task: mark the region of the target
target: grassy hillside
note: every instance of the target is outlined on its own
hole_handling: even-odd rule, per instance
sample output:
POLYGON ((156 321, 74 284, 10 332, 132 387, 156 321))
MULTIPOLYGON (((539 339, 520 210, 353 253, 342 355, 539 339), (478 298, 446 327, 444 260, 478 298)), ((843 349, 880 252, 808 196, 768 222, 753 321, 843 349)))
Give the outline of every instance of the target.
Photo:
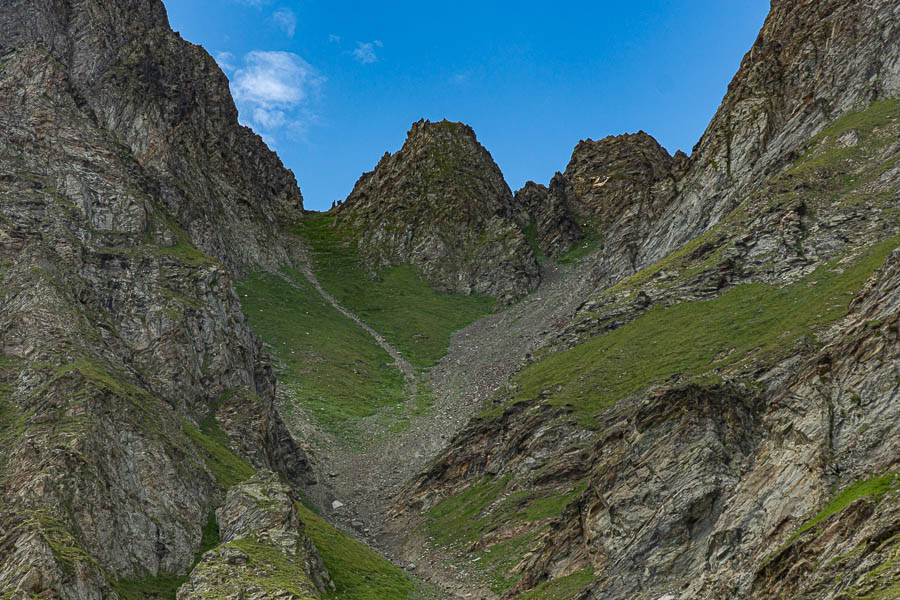
POLYGON ((477 293, 467 296, 437 292, 418 276, 411 265, 402 265, 384 269, 378 273, 378 279, 369 278, 360 268, 356 246, 350 233, 336 229, 333 215, 310 213, 295 227, 295 232, 308 241, 315 258, 316 275, 322 286, 344 306, 385 337, 390 344, 399 350, 410 363, 421 370, 436 363, 446 352, 451 334, 492 311, 495 304, 492 298, 477 293))
MULTIPOLYGON (((835 268, 840 260, 830 262, 795 284, 782 288, 757 284, 742 285, 711 301, 685 302, 669 307, 654 308, 633 322, 604 335, 597 336, 569 350, 549 355, 523 370, 516 379, 520 389, 508 403, 537 398, 545 388, 555 389, 548 403, 569 407, 585 426, 592 427, 594 416, 620 399, 679 374, 688 377, 716 378, 716 370, 753 362, 769 362, 788 353, 800 343, 816 344, 818 332, 846 314, 849 302, 865 281, 900 242, 898 235, 875 246, 848 268, 835 268)), ((504 404, 483 414, 486 418, 504 410, 504 404)))
POLYGON ((407 399, 407 389, 401 372, 392 365, 393 360, 362 328, 328 304, 302 275, 287 272, 282 276, 257 273, 237 285, 242 304, 254 330, 269 346, 278 366, 278 379, 292 391, 294 401, 326 431, 351 445, 362 441, 361 420, 371 417, 380 411, 404 413, 407 399))
POLYGON ((415 582, 402 570, 389 562, 368 548, 336 529, 303 505, 298 505, 298 510, 302 519, 306 526, 306 532, 313 540, 328 569, 337 589, 326 596, 326 600, 391 600, 415 597, 420 585, 415 582))

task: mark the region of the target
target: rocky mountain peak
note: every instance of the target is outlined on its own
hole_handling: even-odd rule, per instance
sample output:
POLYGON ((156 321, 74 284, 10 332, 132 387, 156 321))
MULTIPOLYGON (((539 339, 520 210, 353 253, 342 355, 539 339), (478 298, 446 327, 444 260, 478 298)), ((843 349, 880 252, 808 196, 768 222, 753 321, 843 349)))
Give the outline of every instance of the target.
POLYGON ((570 203, 573 210, 582 218, 601 218, 609 220, 634 205, 640 205, 643 210, 658 211, 660 207, 655 205, 666 200, 666 194, 655 194, 653 189, 656 184, 671 176, 674 162, 671 156, 651 135, 641 132, 607 137, 601 140, 583 140, 576 146, 564 175, 572 188, 570 203))
POLYGON ((363 265, 373 273, 383 267, 405 263, 413 264, 431 284, 445 290, 464 293, 479 292, 510 300, 519 297, 534 287, 539 279, 535 257, 516 221, 517 210, 510 190, 492 156, 478 141, 471 126, 447 121, 433 122, 423 120, 413 124, 401 151, 383 156, 374 171, 362 176, 338 213, 340 221, 358 234, 358 246, 363 265))
POLYGON ((230 94, 228 80, 205 49, 187 42, 170 29, 165 8, 160 0, 67 0, 63 2, 41 0, 34 2, 7 2, 0 9, 0 54, 13 64, 30 56, 42 63, 54 62, 52 67, 77 106, 100 128, 110 131, 153 178, 167 207, 180 227, 188 232, 193 243, 240 274, 253 264, 274 267, 287 261, 287 250, 280 240, 277 224, 295 220, 302 212, 302 197, 292 174, 254 132, 238 123, 238 113, 230 94))

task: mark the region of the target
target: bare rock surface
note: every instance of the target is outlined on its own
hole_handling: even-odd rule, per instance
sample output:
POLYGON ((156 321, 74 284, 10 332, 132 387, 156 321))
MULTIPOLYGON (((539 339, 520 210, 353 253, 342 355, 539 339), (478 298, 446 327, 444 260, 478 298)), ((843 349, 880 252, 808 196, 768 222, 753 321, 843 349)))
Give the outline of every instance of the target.
POLYGON ((535 240, 541 252, 552 259, 558 258, 572 248, 584 236, 569 207, 565 189, 566 183, 562 175, 558 174, 551 181, 549 188, 529 181, 524 187, 515 193, 515 200, 523 214, 519 219, 526 229, 533 223, 535 240))
POLYGON ((413 264, 426 280, 442 289, 459 293, 481 292, 508 301, 517 299, 535 287, 539 281, 539 272, 535 257, 516 221, 516 208, 509 188, 489 153, 477 140, 471 128, 459 123, 421 121, 413 124, 403 148, 393 155, 386 154, 372 172, 363 175, 339 210, 339 221, 357 232, 360 255, 364 266, 374 273, 379 267, 408 263, 413 264))
POLYGON ((274 377, 261 346, 250 330, 234 289, 233 275, 250 264, 276 265, 290 254, 278 241, 275 225, 298 214, 301 198, 292 176, 254 134, 239 125, 226 80, 205 51, 187 43, 169 29, 162 3, 157 0, 72 2, 4 2, 0 12, 0 310, 0 589, 20 597, 48 596, 84 600, 116 597, 118 580, 185 574, 201 544, 201 525, 222 501, 227 481, 257 467, 278 470, 298 486, 312 481, 312 470, 274 408, 274 377))
POLYGON ((206 553, 191 574, 190 580, 178 589, 177 599, 212 598, 257 600, 282 599, 311 600, 336 589, 327 570, 312 541, 303 533, 304 527, 296 508, 297 499, 291 487, 281 482, 275 473, 260 471, 252 478, 229 489, 224 505, 216 511, 222 543, 206 553))

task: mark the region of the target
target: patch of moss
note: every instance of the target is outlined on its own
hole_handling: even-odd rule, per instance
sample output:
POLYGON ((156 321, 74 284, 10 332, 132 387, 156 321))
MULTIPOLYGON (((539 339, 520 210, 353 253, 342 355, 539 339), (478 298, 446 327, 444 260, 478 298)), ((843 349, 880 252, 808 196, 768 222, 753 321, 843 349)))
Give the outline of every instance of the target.
POLYGON ((812 139, 810 143, 814 144, 826 137, 835 137, 851 130, 856 130, 864 133, 871 132, 876 128, 886 124, 900 122, 900 99, 889 99, 877 102, 865 109, 849 113, 839 118, 812 139))
POLYGON ((31 511, 25 514, 25 520, 22 526, 34 528, 49 546, 55 558, 63 568, 72 571, 77 563, 86 563, 96 565, 95 561, 81 546, 67 524, 46 512, 42 511, 31 511))
POLYGON ((482 515, 485 509, 499 498, 509 483, 511 475, 497 479, 488 477, 445 499, 429 509, 425 520, 422 526, 431 539, 440 545, 468 544, 480 538, 493 523, 482 515))
POLYGON ((298 556, 289 556, 270 544, 256 542, 252 538, 243 537, 230 542, 225 546, 237 548, 246 554, 249 559, 248 567, 240 583, 268 592, 287 591, 297 595, 301 600, 314 600, 318 596, 312 583, 306 573, 302 558, 298 556))
POLYGON ((557 517, 561 515, 566 506, 580 494, 587 486, 587 481, 577 482, 568 489, 562 492, 554 490, 547 491, 541 490, 523 490, 510 495, 501 503, 496 512, 497 516, 494 520, 522 522, 532 522, 547 518, 557 517))
POLYGON ((541 531, 530 531, 494 544, 478 553, 478 562, 474 564, 483 570, 487 578, 490 589, 497 594, 501 594, 517 583, 522 573, 515 572, 513 568, 520 563, 523 557, 533 546, 541 531))
POLYGON ((786 543, 788 546, 805 533, 814 528, 821 522, 842 511, 853 502, 861 498, 871 498, 876 501, 890 491, 895 490, 900 490, 900 473, 891 473, 884 476, 856 482, 845 489, 828 503, 824 508, 789 537, 786 543))
POLYGON ((601 222, 597 220, 592 220, 583 224, 580 228, 584 236, 582 239, 575 243, 571 249, 557 259, 557 263, 563 265, 575 264, 599 248, 603 242, 602 226, 601 222))
POLYGON ((853 483, 836 496, 819 512, 805 523, 795 532, 775 551, 768 555, 757 570, 761 571, 806 533, 815 528, 823 521, 842 511, 853 502, 862 498, 871 498, 877 500, 889 492, 900 489, 900 474, 896 472, 853 483))
POLYGON ((188 576, 168 575, 161 575, 140 579, 125 579, 115 582, 113 586, 118 594, 126 600, 175 600, 178 588, 188 580, 188 576))
POLYGON ((886 587, 868 594, 859 598, 859 600, 895 600, 900 597, 900 581, 890 584, 886 587))
POLYGON ((184 432, 195 444, 201 452, 208 467, 221 487, 226 490, 232 486, 248 479, 254 474, 253 468, 245 461, 232 452, 224 441, 228 439, 227 435, 219 429, 216 423, 213 427, 213 433, 204 433, 187 420, 182 419, 181 423, 184 432))
POLYGON ((326 594, 326 600, 399 600, 408 598, 417 590, 417 585, 409 575, 371 550, 330 525, 298 502, 297 507, 301 519, 306 526, 305 533, 310 536, 323 559, 337 589, 332 593, 326 594))
POLYGON ((512 482, 512 475, 501 478, 484 478, 440 502, 428 510, 426 519, 419 528, 436 545, 465 551, 474 543, 509 526, 518 533, 472 552, 470 559, 476 567, 483 571, 493 591, 500 593, 512 586, 518 579, 518 575, 511 572, 512 567, 519 563, 538 535, 546 526, 528 524, 561 516, 566 506, 586 488, 586 482, 578 482, 564 490, 548 489, 507 491, 512 482))
POLYGON ((177 222, 170 218, 165 219, 165 224, 172 233, 176 241, 175 245, 170 247, 160 246, 154 246, 153 252, 158 256, 163 256, 171 258, 181 263, 194 267, 221 265, 218 260, 201 251, 194 246, 189 235, 177 222))

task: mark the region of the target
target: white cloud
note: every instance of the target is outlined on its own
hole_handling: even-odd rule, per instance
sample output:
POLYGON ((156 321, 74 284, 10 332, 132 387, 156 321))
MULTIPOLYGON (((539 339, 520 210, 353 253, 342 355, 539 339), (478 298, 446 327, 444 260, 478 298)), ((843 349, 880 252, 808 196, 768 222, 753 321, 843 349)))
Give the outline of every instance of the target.
POLYGON ((340 43, 342 38, 340 36, 333 34, 329 34, 328 38, 330 43, 340 43))
POLYGON ((356 60, 363 64, 369 64, 379 61, 375 49, 376 47, 380 48, 383 47, 382 41, 376 40, 372 42, 357 42, 357 48, 351 52, 356 60))
POLYGON ((311 92, 315 92, 323 81, 313 67, 299 56, 293 53, 277 51, 253 51, 244 58, 245 66, 237 70, 233 78, 233 91, 237 100, 260 105, 292 106, 304 101, 311 92))
POLYGON ((273 129, 281 127, 286 124, 287 120, 285 112, 280 110, 271 110, 259 107, 253 110, 252 117, 253 121, 261 125, 265 129, 273 129))
POLYGON ((469 72, 463 72, 452 75, 451 82, 456 85, 462 85, 468 83, 470 76, 469 72))
POLYGON ((253 51, 244 57, 243 65, 235 71, 231 79, 231 89, 244 123, 263 136, 271 147, 280 136, 303 137, 309 123, 314 122, 317 118, 311 107, 320 94, 325 79, 308 63, 298 55, 286 52, 253 51))
POLYGON ((234 55, 230 52, 218 52, 214 58, 217 63, 222 70, 227 73, 235 69, 234 63, 235 59, 234 55))
POLYGON ((280 8, 272 15, 275 22, 289 37, 293 37, 296 30, 297 22, 297 17, 291 9, 287 8, 280 8))

